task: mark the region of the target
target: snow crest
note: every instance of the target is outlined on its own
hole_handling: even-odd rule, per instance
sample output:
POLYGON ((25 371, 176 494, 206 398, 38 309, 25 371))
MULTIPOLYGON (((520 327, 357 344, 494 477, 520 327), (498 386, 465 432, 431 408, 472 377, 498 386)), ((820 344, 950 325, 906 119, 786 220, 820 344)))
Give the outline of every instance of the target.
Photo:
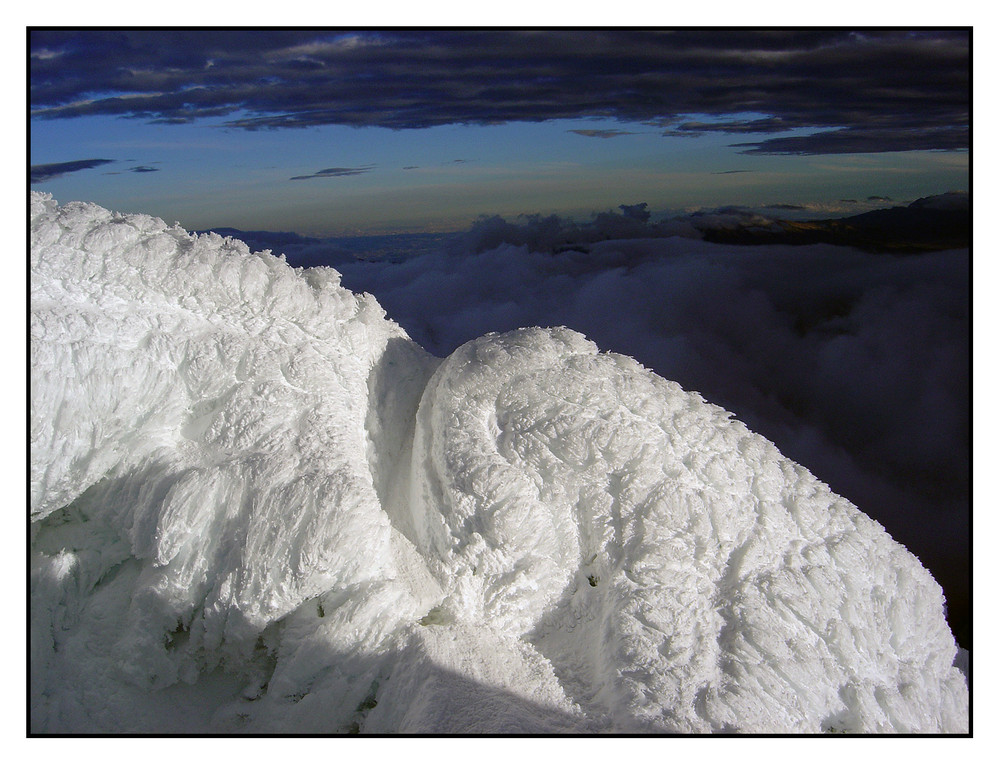
POLYGON ((529 329, 480 337, 439 361, 415 345, 370 297, 345 290, 333 268, 294 270, 278 258, 216 235, 194 236, 149 217, 31 194, 31 728, 33 732, 959 732, 968 730, 968 693, 945 620, 941 589, 917 560, 874 522, 718 407, 567 329, 529 329))

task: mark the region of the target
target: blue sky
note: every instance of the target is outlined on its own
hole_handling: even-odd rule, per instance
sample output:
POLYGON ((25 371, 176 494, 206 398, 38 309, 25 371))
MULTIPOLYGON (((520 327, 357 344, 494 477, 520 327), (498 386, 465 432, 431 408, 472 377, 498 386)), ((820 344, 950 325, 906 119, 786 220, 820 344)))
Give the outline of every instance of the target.
POLYGON ((874 196, 902 203, 924 196, 968 188, 968 34, 963 32, 877 33, 634 32, 590 30, 541 33, 256 31, 227 34, 208 32, 34 32, 31 36, 31 166, 40 170, 35 187, 63 201, 82 198, 116 210, 148 212, 191 229, 223 226, 329 235, 463 229, 482 214, 552 213, 581 216, 642 201, 659 212, 730 206, 800 205, 816 215, 848 214, 872 207, 874 196))

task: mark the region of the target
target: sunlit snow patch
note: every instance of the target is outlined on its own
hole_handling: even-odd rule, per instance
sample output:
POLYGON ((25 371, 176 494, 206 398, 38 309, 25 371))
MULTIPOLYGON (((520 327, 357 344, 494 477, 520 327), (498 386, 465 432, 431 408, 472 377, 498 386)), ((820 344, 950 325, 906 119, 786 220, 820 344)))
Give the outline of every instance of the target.
POLYGON ((567 329, 529 329, 472 340, 441 363, 418 348, 369 296, 349 293, 331 268, 296 272, 279 259, 216 235, 196 237, 148 216, 117 215, 90 204, 58 205, 37 192, 32 201, 32 472, 31 729, 36 732, 458 732, 967 731, 967 691, 943 615, 941 590, 921 564, 874 522, 717 407, 567 329))

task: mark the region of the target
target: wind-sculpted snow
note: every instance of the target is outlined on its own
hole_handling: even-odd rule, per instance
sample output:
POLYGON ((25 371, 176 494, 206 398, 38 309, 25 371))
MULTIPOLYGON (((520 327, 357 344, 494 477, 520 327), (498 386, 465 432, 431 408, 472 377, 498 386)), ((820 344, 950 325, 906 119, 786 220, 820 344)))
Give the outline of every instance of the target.
POLYGON ((601 353, 580 335, 566 330, 532 329, 471 341, 449 357, 431 379, 418 414, 412 467, 418 546, 439 568, 450 594, 441 608, 512 634, 523 634, 552 664, 565 690, 589 715, 613 728, 708 732, 715 730, 928 730, 961 725, 963 682, 951 667, 954 649, 941 615, 941 593, 927 572, 879 526, 720 409, 652 374, 627 357, 601 353))
POLYGON ((528 329, 474 339, 440 362, 415 345, 370 296, 349 293, 331 268, 294 271, 280 259, 215 235, 196 237, 160 221, 32 194, 31 729, 35 732, 586 732, 967 731, 967 691, 944 618, 941 590, 921 564, 876 524, 721 409, 567 329, 528 329))

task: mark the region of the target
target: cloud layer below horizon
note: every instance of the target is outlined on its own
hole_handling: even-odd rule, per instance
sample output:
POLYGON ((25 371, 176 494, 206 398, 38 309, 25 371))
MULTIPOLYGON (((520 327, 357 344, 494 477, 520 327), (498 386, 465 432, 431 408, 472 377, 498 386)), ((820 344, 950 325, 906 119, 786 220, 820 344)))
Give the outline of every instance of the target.
MULTIPOLYGON (((90 115, 119 115, 163 124, 181 124, 207 118, 223 118, 225 127, 249 130, 335 125, 413 129, 452 124, 490 124, 599 116, 656 127, 669 137, 719 132, 752 138, 739 144, 747 154, 819 154, 969 148, 969 35, 968 31, 854 32, 839 30, 775 31, 680 30, 670 31, 585 30, 565 31, 372 31, 353 33, 313 31, 31 31, 31 115, 38 120, 90 115), (792 131, 817 130, 807 135, 787 135, 792 131)), ((597 130, 582 135, 606 138, 628 133, 597 130)))

